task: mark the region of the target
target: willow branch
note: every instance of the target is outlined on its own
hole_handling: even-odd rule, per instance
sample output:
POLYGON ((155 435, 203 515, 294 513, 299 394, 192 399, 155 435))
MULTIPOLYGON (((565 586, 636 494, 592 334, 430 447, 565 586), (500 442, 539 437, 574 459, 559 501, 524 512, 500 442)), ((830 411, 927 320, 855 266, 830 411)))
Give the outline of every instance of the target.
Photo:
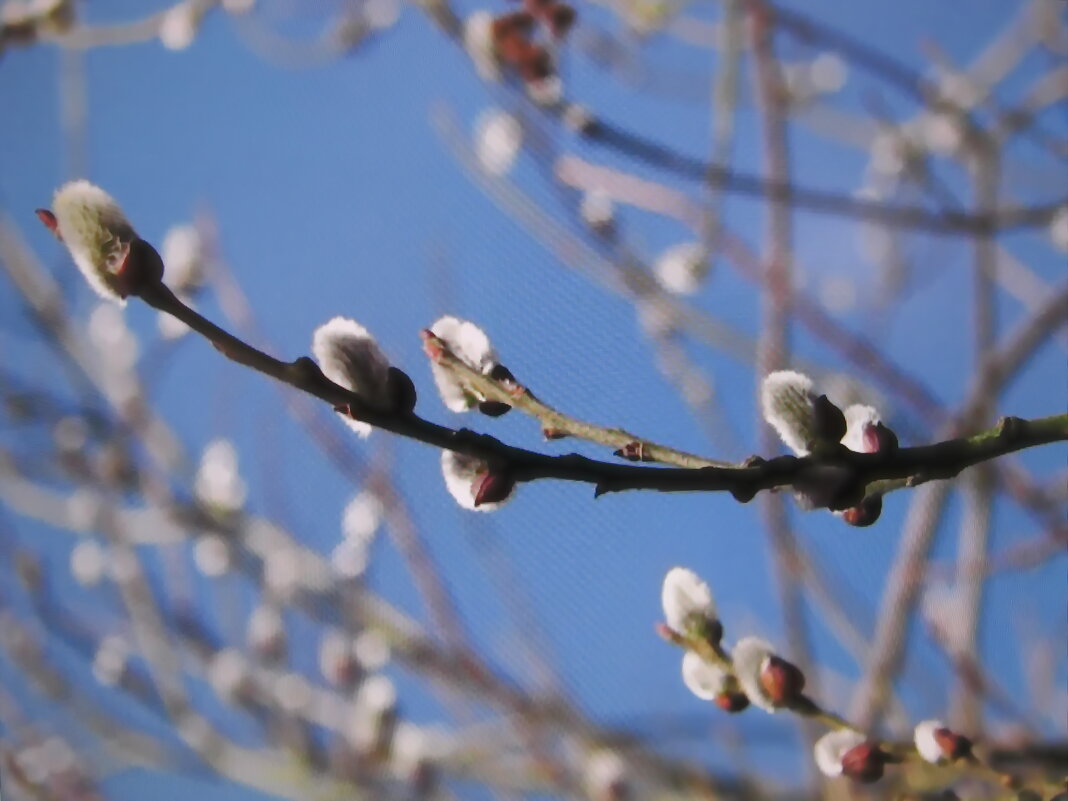
MULTIPOLYGON (((872 739, 868 741, 874 743, 888 756, 887 761, 892 764, 909 765, 936 775, 959 777, 966 776, 1002 786, 1019 785, 1020 778, 993 766, 988 746, 980 746, 964 755, 937 765, 929 763, 919 752, 914 742, 872 739)), ((732 656, 719 645, 703 637, 681 633, 662 624, 657 631, 667 642, 697 654, 706 662, 717 666, 727 674, 727 687, 738 688, 737 670, 732 656)), ((784 699, 777 709, 791 713, 806 722, 831 731, 865 731, 807 694, 799 692, 792 697, 784 699)))
POLYGON ((435 424, 412 413, 381 411, 365 405, 358 396, 328 380, 310 358, 303 356, 289 362, 278 360, 221 329, 182 302, 161 282, 143 288, 141 298, 157 310, 171 314, 210 341, 225 357, 325 401, 336 408, 348 408, 355 417, 384 430, 440 448, 480 458, 507 471, 516 482, 554 479, 595 485, 597 495, 624 490, 695 491, 728 491, 740 500, 749 500, 759 491, 792 485, 815 470, 831 467, 848 470, 852 491, 844 493, 844 506, 871 482, 889 479, 908 479, 911 486, 929 480, 955 477, 964 468, 1009 453, 1047 443, 1068 440, 1068 413, 1031 420, 1004 418, 998 425, 974 435, 884 454, 858 454, 842 448, 828 456, 796 458, 788 455, 731 467, 663 468, 622 465, 599 461, 573 453, 555 457, 506 444, 490 436, 435 424))

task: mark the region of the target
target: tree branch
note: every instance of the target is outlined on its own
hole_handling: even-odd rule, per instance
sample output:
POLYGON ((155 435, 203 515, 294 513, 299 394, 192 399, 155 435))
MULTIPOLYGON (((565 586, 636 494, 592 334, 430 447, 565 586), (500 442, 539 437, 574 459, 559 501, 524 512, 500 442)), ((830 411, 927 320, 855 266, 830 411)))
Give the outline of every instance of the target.
POLYGON ((575 453, 553 456, 508 445, 490 436, 463 429, 453 429, 430 422, 413 413, 385 412, 366 406, 358 396, 326 379, 315 363, 305 356, 288 363, 278 360, 221 329, 182 302, 161 282, 142 288, 141 299, 158 310, 173 315, 207 339, 228 358, 325 401, 374 426, 426 444, 480 458, 505 471, 517 482, 553 479, 593 484, 597 495, 617 491, 643 489, 665 491, 727 491, 746 502, 759 491, 788 486, 828 468, 844 471, 841 503, 844 508, 861 495, 867 483, 890 479, 906 479, 910 485, 956 476, 964 468, 1017 450, 1068 439, 1068 414, 1032 420, 1005 418, 995 427, 968 437, 882 454, 857 454, 842 448, 828 456, 796 458, 789 455, 730 467, 709 466, 698 469, 642 467, 601 462, 575 453))

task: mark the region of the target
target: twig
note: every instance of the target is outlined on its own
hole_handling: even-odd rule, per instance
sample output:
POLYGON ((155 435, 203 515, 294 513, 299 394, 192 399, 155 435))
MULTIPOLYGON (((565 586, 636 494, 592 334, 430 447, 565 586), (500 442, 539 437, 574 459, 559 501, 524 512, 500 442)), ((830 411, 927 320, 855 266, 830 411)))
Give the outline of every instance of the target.
POLYGON ((425 348, 433 361, 456 374, 462 383, 489 399, 512 406, 537 420, 548 439, 574 437, 623 451, 617 454, 634 461, 655 462, 691 469, 710 467, 732 467, 728 462, 709 459, 652 442, 619 428, 609 428, 581 421, 557 410, 539 399, 525 386, 507 381, 499 381, 472 368, 452 352, 446 343, 427 329, 422 334, 425 348))

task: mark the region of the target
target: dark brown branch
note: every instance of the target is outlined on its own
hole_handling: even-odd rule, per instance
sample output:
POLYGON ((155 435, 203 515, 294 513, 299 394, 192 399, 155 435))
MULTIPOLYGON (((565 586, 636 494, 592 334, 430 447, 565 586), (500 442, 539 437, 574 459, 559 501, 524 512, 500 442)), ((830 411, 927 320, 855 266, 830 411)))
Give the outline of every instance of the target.
POLYGON ((308 356, 285 363, 234 337, 184 304, 162 282, 144 288, 139 296, 154 308, 173 315, 210 341, 228 358, 330 403, 334 407, 349 407, 354 416, 384 430, 437 447, 475 456, 506 472, 517 482, 553 479, 593 484, 598 495, 617 491, 643 489, 666 491, 728 491, 741 500, 750 500, 758 491, 791 485, 803 478, 811 478, 813 471, 836 470, 844 477, 841 504, 848 507, 870 482, 903 478, 913 485, 932 479, 951 478, 968 466, 1025 448, 1068 439, 1068 413, 1030 421, 1009 417, 993 428, 975 435, 920 447, 902 449, 890 454, 857 454, 842 448, 830 456, 797 458, 786 456, 737 467, 709 467, 694 470, 635 466, 603 462, 574 453, 554 456, 508 445, 491 436, 435 424, 416 415, 385 412, 365 406, 358 396, 328 380, 308 356))

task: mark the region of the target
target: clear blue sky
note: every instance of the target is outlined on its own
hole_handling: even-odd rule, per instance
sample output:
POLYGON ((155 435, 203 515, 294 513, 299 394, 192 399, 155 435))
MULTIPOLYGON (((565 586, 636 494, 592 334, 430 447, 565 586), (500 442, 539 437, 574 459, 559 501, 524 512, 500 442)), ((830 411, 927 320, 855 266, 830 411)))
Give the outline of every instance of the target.
MULTIPOLYGON (((375 333, 393 361, 414 376, 423 415, 444 423, 470 426, 521 444, 563 452, 574 443, 542 445, 535 424, 520 417, 459 419, 438 403, 416 334, 445 311, 484 326, 510 368, 542 397, 581 418, 619 425, 688 450, 716 454, 689 412, 653 365, 631 305, 570 270, 490 201, 465 175, 432 125, 432 110, 446 106, 467 132, 483 108, 517 100, 478 81, 464 54, 409 6, 396 26, 352 56, 312 69, 282 70, 249 51, 224 15, 212 14, 192 48, 175 54, 154 43, 91 52, 86 56, 88 176, 118 198, 144 238, 158 243, 167 229, 206 208, 219 225, 222 252, 282 358, 307 352, 314 327, 336 314, 354 317, 375 333)), ((593 502, 589 488, 538 483, 490 518, 457 509, 441 483, 436 452, 375 434, 361 451, 392 447, 402 490, 476 642, 502 671, 524 677, 517 630, 485 565, 494 552, 508 557, 519 588, 546 633, 549 652, 568 691, 598 720, 659 735, 669 747, 726 766, 729 754, 704 738, 725 719, 687 693, 678 676, 679 653, 655 638, 661 577, 679 563, 709 579, 722 609, 729 639, 756 632, 784 645, 779 608, 756 505, 740 506, 727 496, 617 495, 593 502), (681 720, 687 736, 671 737, 681 720)), ((235 440, 250 488, 250 508, 281 519, 324 554, 338 541, 340 513, 355 491, 286 415, 274 386, 223 360, 202 341, 190 339, 174 354, 154 389, 157 406, 194 451, 220 435, 235 440)), ((32 245, 66 282, 79 315, 89 314, 95 301, 32 214, 70 174, 61 132, 59 51, 40 47, 7 53, 0 64, 0 207, 23 226, 32 245)), ((961 399, 971 370, 969 248, 964 242, 916 235, 906 240, 923 289, 894 318, 874 323, 862 308, 845 314, 846 325, 872 335, 949 404, 961 399)), ((863 3, 813 0, 790 4, 917 67, 925 64, 921 43, 934 41, 958 64, 973 58, 1012 14, 1014 3, 863 3)), ((698 157, 708 153, 708 105, 651 97, 609 76, 576 51, 565 58, 568 93, 607 119, 698 157)), ((851 530, 825 514, 791 514, 807 547, 860 599, 858 618, 870 626, 909 497, 898 493, 873 529, 851 530)), ((1031 617, 1034 629, 1063 635, 1065 557, 1034 571, 991 580, 983 637, 996 677, 1008 688, 1021 686, 1025 672, 1015 652, 1015 618, 1031 617)), ((865 300, 877 284, 858 248, 857 224, 804 213, 796 218, 796 255, 816 287, 829 277, 851 278, 865 300)), ((797 175, 809 185, 849 192, 861 186, 866 160, 797 124, 792 142, 797 175)), ((690 346, 687 351, 714 380, 742 446, 733 459, 755 450, 752 368, 690 346)), ((1047 345, 1000 410, 1026 416, 1064 410, 1066 376, 1063 348, 1047 345)), ((724 264, 694 302, 755 335, 758 299, 724 264)), ((0 359, 45 386, 51 370, 10 298, 3 298, 0 359)), ((943 660, 921 638, 916 652, 923 691, 905 697, 915 719, 944 714, 947 680, 943 660)), ((384 542, 370 573, 373 586, 416 617, 425 615, 400 557, 384 542)), ((1004 187, 1018 201, 1056 198, 1056 175, 1032 173, 1041 160, 1022 147, 1004 187)), ((635 248, 648 256, 687 236, 682 227, 633 212, 623 215, 635 248)), ((900 96, 851 70, 841 105, 855 110, 882 103, 893 118, 909 111, 900 96)), ((1043 239, 1015 237, 1007 244, 1045 282, 1062 281, 1065 261, 1043 239)), ((649 55, 688 75, 708 76, 710 53, 658 38, 647 45, 649 55)), ((158 774, 133 772, 107 783, 117 799, 187 797, 177 784, 161 794, 158 774)), ((560 221, 568 213, 531 157, 523 154, 512 175, 560 221)), ((999 502, 990 546, 996 551, 1040 533, 1030 519, 999 502)), ((735 166, 761 171, 758 121, 751 109, 740 113, 735 166)), ((757 248, 763 237, 761 204, 731 199, 728 222, 757 248)), ((60 568, 71 543, 56 533, 22 522, 17 532, 60 568)), ((820 662, 850 679, 859 671, 817 621, 813 632, 820 662)), ((84 4, 90 21, 128 19, 162 3, 99 1, 84 4)), ((402 702, 415 720, 433 721, 441 711, 401 676, 402 702)), ((125 313, 147 353, 155 333, 155 315, 133 302, 125 313)), ((1022 458, 1041 478, 1065 466, 1061 446, 1022 458)), ((954 502, 933 556, 953 560, 960 515, 954 502)), ((740 730, 786 736, 792 724, 749 715, 736 719, 740 730)), ((840 368, 825 348, 802 334, 795 343, 802 354, 840 368)), ((208 783, 199 797, 227 801, 254 796, 208 783)), ((626 163, 613 153, 564 140, 565 146, 610 164, 626 163)), ((580 15, 603 29, 616 25, 602 10, 583 6, 580 15)), ((1046 65, 1032 58, 1010 85, 1023 86, 1046 65)), ((1019 303, 1003 302, 1005 324, 1022 319, 1019 303)), ((784 44, 784 57, 800 59, 818 52, 784 44)), ((1050 115, 1046 123, 1064 137, 1068 120, 1050 115)), ((950 175, 947 182, 964 198, 963 182, 950 175)), ((787 774, 799 764, 777 752, 787 774)), ((201 308, 218 318, 218 306, 208 298, 201 308)))

